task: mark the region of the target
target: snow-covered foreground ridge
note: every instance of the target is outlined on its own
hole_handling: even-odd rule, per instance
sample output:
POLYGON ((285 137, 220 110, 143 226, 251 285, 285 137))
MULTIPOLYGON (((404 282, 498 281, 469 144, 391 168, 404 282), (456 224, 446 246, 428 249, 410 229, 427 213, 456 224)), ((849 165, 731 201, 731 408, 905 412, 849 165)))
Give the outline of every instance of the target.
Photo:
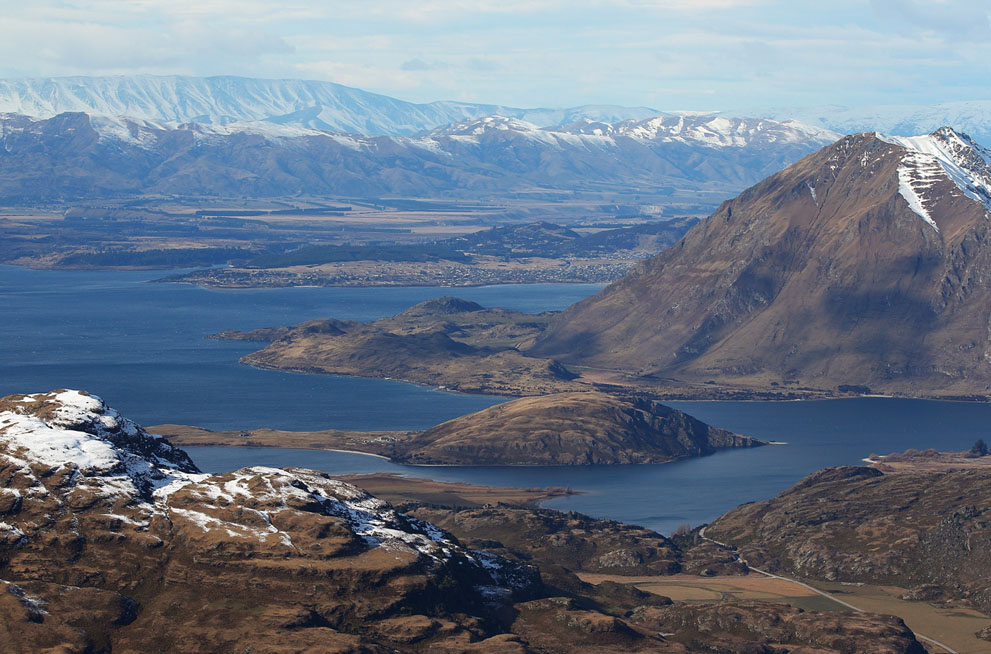
MULTIPOLYGON (((476 568, 480 577, 491 585, 490 594, 497 596, 529 581, 526 569, 497 557, 465 549, 452 536, 428 523, 399 513, 386 503, 352 485, 311 470, 252 467, 217 475, 202 474, 182 450, 146 431, 105 404, 101 398, 76 390, 59 390, 48 393, 0 397, 0 494, 15 495, 16 514, 29 515, 26 505, 34 501, 57 504, 58 510, 94 512, 129 528, 147 532, 154 521, 164 520, 191 538, 262 544, 269 550, 284 551, 286 556, 313 554, 301 551, 296 531, 303 515, 337 519, 361 547, 407 553, 431 565, 459 562, 476 568)), ((31 518, 12 523, 0 522, 0 540, 17 538, 22 546, 30 545, 33 534, 41 535, 47 526, 31 518)))
POLYGON ((877 135, 883 141, 905 148, 906 152, 898 169, 899 191, 914 212, 918 214, 938 232, 938 227, 930 215, 929 206, 936 198, 932 197, 932 192, 939 179, 949 179, 962 194, 991 211, 991 151, 977 143, 967 135, 959 133, 948 127, 942 127, 928 135, 908 137, 877 135))
POLYGON ((92 492, 108 498, 117 497, 150 503, 166 489, 175 489, 204 477, 185 453, 160 437, 151 435, 107 405, 98 397, 74 390, 61 390, 50 393, 8 397, 0 401, 0 455, 25 470, 49 471, 65 468, 72 469, 71 486, 92 486, 92 492))

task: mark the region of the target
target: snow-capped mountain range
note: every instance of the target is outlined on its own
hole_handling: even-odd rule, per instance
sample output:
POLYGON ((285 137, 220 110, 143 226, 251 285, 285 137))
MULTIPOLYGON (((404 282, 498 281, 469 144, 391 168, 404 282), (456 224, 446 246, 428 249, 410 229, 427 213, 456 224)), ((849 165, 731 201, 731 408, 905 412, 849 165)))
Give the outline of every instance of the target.
POLYGON ((629 119, 644 119, 661 113, 650 108, 598 105, 559 109, 523 109, 494 105, 444 101, 418 104, 333 83, 317 81, 257 79, 229 76, 205 77, 135 75, 104 77, 73 77, 0 80, 0 111, 47 118, 66 112, 75 112, 142 119, 220 124, 243 121, 257 121, 371 135, 398 135, 411 134, 455 122, 496 114, 519 118, 542 126, 561 125, 583 118, 614 122, 629 119))
MULTIPOLYGON (((229 76, 205 77, 136 75, 130 76, 32 78, 0 80, 0 111, 45 118, 68 112, 158 120, 215 124, 255 121, 369 135, 410 135, 454 123, 495 115, 515 118, 543 127, 560 127, 586 119, 611 124, 629 120, 640 121, 657 116, 676 117, 684 112, 666 112, 646 107, 627 107, 611 105, 590 105, 568 108, 521 108, 490 104, 443 101, 419 104, 329 82, 286 79, 260 79, 229 76)), ((991 99, 923 105, 770 107, 718 114, 730 118, 758 116, 783 122, 793 121, 844 134, 871 131, 903 136, 929 133, 946 124, 983 142, 991 142, 991 99)))
POLYGON ((755 119, 730 119, 719 117, 662 117, 614 123, 584 119, 564 127, 545 128, 514 118, 494 116, 452 124, 417 136, 366 136, 254 121, 219 124, 184 123, 70 113, 44 119, 9 114, 0 116, 0 195, 20 201, 148 193, 259 197, 302 194, 357 197, 446 195, 451 197, 539 189, 585 189, 600 186, 657 193, 666 188, 718 190, 727 196, 836 139, 838 134, 797 124, 755 119))

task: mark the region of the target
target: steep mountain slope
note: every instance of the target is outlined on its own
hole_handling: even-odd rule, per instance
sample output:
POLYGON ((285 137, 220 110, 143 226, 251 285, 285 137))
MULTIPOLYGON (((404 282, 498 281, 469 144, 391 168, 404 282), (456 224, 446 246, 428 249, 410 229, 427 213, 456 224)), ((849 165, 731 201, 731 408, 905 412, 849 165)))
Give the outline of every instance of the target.
POLYGON ((578 392, 519 399, 446 422, 423 432, 401 446, 397 460, 423 464, 550 465, 640 463, 660 463, 691 456, 710 454, 720 449, 759 446, 762 442, 709 426, 680 411, 646 400, 624 400, 598 392, 578 392))
POLYGON ((588 106, 565 109, 519 109, 486 104, 447 102, 416 104, 342 85, 321 81, 259 79, 228 76, 206 77, 136 75, 105 77, 74 77, 0 80, 0 111, 47 118, 66 112, 79 112, 108 116, 126 116, 143 119, 220 124, 242 121, 261 121, 334 131, 378 135, 397 135, 410 134, 453 122, 498 113, 526 119, 544 125, 557 125, 583 118, 612 121, 647 118, 659 112, 644 107, 588 106))
POLYGON ((12 114, 0 116, 0 197, 20 202, 143 194, 200 195, 234 197, 269 197, 302 194, 374 197, 396 195, 415 197, 442 195, 478 198, 479 194, 555 189, 601 192, 652 190, 657 193, 686 188, 731 193, 832 140, 833 134, 795 124, 713 118, 691 120, 655 118, 637 123, 620 123, 601 133, 545 129, 514 119, 495 117, 452 125, 422 137, 370 137, 254 122, 214 125, 138 120, 66 113, 43 121, 12 114))
POLYGON ((868 385, 871 389, 912 394, 991 394, 991 221, 991 152, 945 127, 924 138, 886 138, 870 132, 846 137, 743 192, 685 235, 680 243, 637 267, 623 279, 559 315, 529 352, 577 363, 694 381, 711 380, 757 386, 789 382, 829 389, 843 384, 868 385))

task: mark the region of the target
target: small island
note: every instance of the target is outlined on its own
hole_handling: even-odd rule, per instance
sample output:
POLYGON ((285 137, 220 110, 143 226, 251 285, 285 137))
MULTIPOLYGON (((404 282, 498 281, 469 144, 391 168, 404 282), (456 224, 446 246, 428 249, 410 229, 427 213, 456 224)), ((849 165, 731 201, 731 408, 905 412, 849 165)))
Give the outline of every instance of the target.
POLYGON ((570 465, 664 463, 688 457, 707 455, 722 449, 765 445, 762 441, 712 427, 684 413, 654 401, 638 398, 621 398, 597 392, 579 392, 518 399, 458 418, 421 432, 352 432, 346 431, 290 432, 266 429, 243 431, 214 432, 196 427, 163 424, 149 429, 178 445, 279 447, 350 451, 385 457, 398 463, 426 465, 570 465))

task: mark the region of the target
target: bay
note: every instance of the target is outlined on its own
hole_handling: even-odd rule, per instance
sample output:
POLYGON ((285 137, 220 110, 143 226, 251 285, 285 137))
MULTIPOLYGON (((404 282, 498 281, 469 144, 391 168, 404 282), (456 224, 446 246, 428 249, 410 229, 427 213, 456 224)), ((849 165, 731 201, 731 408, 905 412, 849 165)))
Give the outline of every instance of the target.
POLYGON ((444 288, 299 288, 218 290, 186 285, 146 283, 165 273, 150 271, 40 271, 0 265, 0 380, 0 394, 42 392, 58 388, 79 388, 103 397, 109 404, 142 424, 181 423, 216 429, 247 429, 263 427, 292 430, 345 429, 374 430, 422 429, 506 400, 500 397, 455 394, 395 381, 334 376, 293 374, 252 368, 239 364, 238 359, 265 344, 211 340, 206 337, 224 329, 244 330, 293 324, 318 317, 369 320, 395 314, 418 302, 450 294, 483 304, 533 312, 561 309, 597 291, 602 285, 563 284, 444 288))
POLYGON ((502 467, 404 466, 377 458, 353 454, 282 449, 201 447, 188 449, 198 465, 211 472, 229 471, 248 465, 305 466, 336 474, 387 472, 439 480, 502 486, 569 486, 583 494, 552 499, 543 506, 638 524, 668 535, 683 523, 698 527, 743 503, 771 498, 820 468, 839 465, 863 465, 862 459, 872 453, 884 454, 909 448, 966 449, 978 438, 990 439, 991 404, 879 398, 860 398, 809 402, 674 402, 668 403, 714 425, 767 440, 784 441, 788 444, 721 452, 714 455, 659 465, 502 467))

